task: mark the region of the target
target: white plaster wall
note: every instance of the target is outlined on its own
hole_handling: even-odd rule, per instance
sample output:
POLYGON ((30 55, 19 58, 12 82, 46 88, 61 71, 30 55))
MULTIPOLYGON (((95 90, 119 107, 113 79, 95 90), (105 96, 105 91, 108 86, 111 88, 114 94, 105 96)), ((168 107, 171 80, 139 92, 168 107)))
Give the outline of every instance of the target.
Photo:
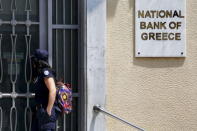
POLYGON ((93 106, 97 104, 100 104, 101 106, 105 106, 105 53, 105 48, 106 42, 105 38, 106 34, 106 0, 87 0, 87 95, 88 98, 87 103, 87 130, 90 131, 105 131, 105 118, 102 114, 98 114, 93 112, 93 106))
MULTIPOLYGON (((134 55, 134 0, 108 0, 107 3, 107 55, 106 61, 107 65, 107 96, 106 101, 107 109, 112 112, 135 124, 140 126, 149 131, 197 131, 197 56, 197 0, 187 0, 187 54, 187 58, 135 58, 134 55)), ((107 131, 132 131, 134 129, 110 118, 107 118, 107 131)))

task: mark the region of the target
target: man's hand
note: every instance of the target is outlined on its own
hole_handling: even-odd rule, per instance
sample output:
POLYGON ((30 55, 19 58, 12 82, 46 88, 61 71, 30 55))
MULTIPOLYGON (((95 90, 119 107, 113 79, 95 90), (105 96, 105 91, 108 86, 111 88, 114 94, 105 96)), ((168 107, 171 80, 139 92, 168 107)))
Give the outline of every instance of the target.
POLYGON ((51 109, 47 108, 46 110, 48 115, 51 116, 51 109))

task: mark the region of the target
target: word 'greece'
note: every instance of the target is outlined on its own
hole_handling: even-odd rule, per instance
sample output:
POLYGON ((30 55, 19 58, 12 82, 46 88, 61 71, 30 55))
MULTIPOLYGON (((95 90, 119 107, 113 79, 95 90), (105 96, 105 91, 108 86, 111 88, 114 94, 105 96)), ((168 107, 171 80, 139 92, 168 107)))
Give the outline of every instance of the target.
POLYGON ((148 11, 143 10, 139 10, 138 13, 138 18, 184 18, 184 16, 182 14, 181 10, 146 10, 148 11))

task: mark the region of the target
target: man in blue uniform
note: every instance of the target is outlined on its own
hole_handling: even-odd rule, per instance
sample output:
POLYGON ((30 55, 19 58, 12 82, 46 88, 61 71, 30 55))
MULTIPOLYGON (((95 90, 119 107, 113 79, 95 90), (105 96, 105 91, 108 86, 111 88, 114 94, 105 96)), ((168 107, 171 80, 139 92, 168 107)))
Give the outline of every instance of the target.
POLYGON ((56 126, 56 121, 58 117, 58 115, 60 111, 57 105, 56 98, 56 92, 55 79, 55 74, 48 63, 48 52, 44 50, 38 49, 33 53, 33 56, 31 57, 32 71, 32 78, 34 82, 35 94, 36 107, 35 111, 36 110, 33 114, 32 123, 32 131, 54 131, 56 126))

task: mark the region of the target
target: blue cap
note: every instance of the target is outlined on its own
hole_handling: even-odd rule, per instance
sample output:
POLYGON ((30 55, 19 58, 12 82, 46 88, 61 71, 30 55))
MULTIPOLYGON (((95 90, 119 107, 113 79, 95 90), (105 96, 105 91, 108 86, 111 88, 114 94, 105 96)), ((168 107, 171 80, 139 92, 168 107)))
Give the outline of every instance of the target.
POLYGON ((40 60, 48 61, 48 52, 46 50, 40 49, 36 49, 33 54, 33 56, 40 60))

